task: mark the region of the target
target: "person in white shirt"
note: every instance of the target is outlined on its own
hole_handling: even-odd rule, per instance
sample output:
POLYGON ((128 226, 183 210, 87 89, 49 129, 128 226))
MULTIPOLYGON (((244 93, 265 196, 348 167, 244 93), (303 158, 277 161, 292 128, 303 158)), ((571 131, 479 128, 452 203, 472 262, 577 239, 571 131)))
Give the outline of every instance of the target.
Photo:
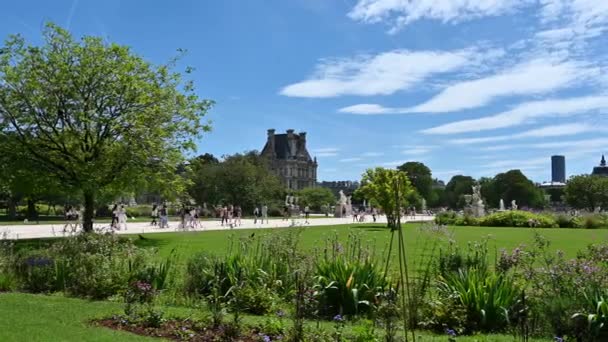
POLYGON ((261 221, 262 225, 264 222, 265 219, 267 224, 268 222, 269 224, 268 217, 268 207, 267 205, 263 205, 261 211, 261 215, 262 217, 261 221))

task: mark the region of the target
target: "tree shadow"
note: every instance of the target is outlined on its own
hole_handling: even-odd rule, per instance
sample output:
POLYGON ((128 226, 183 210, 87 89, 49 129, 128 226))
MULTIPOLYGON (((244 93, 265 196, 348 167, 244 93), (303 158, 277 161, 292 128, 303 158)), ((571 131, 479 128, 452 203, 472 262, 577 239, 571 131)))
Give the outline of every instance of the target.
POLYGON ((168 245, 169 241, 165 239, 157 238, 150 236, 153 234, 144 235, 146 234, 138 234, 132 238, 133 242, 135 246, 143 248, 158 248, 168 245))
POLYGON ((389 228, 384 224, 375 224, 371 223, 365 224, 366 223, 363 223, 359 224, 354 224, 349 227, 355 229, 360 229, 368 231, 389 231, 389 228))

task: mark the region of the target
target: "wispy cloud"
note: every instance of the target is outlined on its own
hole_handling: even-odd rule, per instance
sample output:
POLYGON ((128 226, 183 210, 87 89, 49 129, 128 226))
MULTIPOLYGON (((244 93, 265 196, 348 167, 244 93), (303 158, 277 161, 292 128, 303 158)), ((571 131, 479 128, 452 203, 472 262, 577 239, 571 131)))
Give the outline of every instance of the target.
POLYGON ((382 156, 385 154, 382 152, 366 152, 361 155, 364 157, 377 157, 382 156))
POLYGON ((487 137, 454 139, 449 141, 450 143, 457 144, 474 144, 501 141, 507 141, 515 139, 528 138, 535 138, 552 137, 574 135, 586 132, 596 131, 597 127, 584 123, 570 123, 572 124, 550 125, 530 130, 515 134, 508 135, 487 137))
POLYGON ((75 12, 79 2, 79 0, 73 0, 68 15, 66 22, 66 29, 70 29, 75 12))
POLYGON ((519 95, 535 95, 547 93, 571 86, 582 80, 590 77, 598 72, 597 68, 590 67, 585 63, 570 61, 562 61, 549 57, 540 57, 535 60, 524 62, 506 70, 500 71, 492 75, 473 80, 462 81, 447 87, 431 99, 419 105, 412 107, 396 108, 384 107, 378 104, 360 104, 342 108, 338 111, 346 113, 365 115, 411 113, 417 112, 430 113, 438 113, 453 112, 483 106, 500 97, 519 95))
POLYGON ((510 69, 479 79, 460 82, 448 87, 425 103, 405 110, 407 112, 422 112, 435 113, 450 112, 474 108, 486 105, 496 98, 500 97, 518 95, 535 95, 550 92, 573 85, 578 80, 589 77, 598 70, 588 67, 583 63, 568 61, 556 61, 552 58, 539 58, 531 61, 522 63, 510 69))
POLYGON ((417 20, 426 19, 438 20, 444 23, 457 23, 482 17, 503 15, 533 2, 535 0, 487 0, 481 1, 459 0, 419 0, 415 1, 407 0, 359 0, 355 7, 348 14, 352 19, 367 23, 388 22, 391 27, 388 33, 395 33, 405 26, 417 20))
POLYGON ((510 110, 494 115, 475 119, 458 121, 423 130, 422 133, 429 134, 449 134, 473 132, 477 132, 501 128, 511 127, 528 123, 542 117, 559 116, 569 116, 578 115, 591 112, 604 111, 608 110, 608 96, 603 95, 593 96, 578 97, 563 99, 555 99, 529 102, 523 103, 510 110))
POLYGON ((289 85, 280 90, 280 94, 293 97, 324 98, 346 95, 359 95, 363 96, 376 95, 388 95, 412 87, 432 75, 452 71, 477 61, 484 56, 473 49, 450 52, 438 51, 419 51, 397 50, 382 53, 375 55, 363 55, 353 58, 331 59, 322 60, 316 67, 313 75, 306 80, 289 85))
POLYGON ((345 162, 344 163, 360 161, 362 160, 362 158, 356 157, 353 157, 349 158, 344 158, 337 161, 341 162, 345 162))
POLYGON ((336 156, 340 150, 339 148, 331 147, 324 147, 326 148, 321 148, 311 149, 312 154, 313 154, 317 157, 329 157, 336 156))
POLYGON ((401 153, 405 155, 422 155, 430 153, 432 150, 432 148, 426 147, 414 147, 416 148, 411 148, 403 150, 401 153))

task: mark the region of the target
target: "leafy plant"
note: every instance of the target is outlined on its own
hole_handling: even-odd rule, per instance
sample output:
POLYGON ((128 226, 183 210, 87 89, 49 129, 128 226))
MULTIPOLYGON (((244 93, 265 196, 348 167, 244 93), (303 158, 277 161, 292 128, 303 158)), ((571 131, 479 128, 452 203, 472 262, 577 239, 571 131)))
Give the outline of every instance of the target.
POLYGON ((444 280, 439 282, 438 290, 441 297, 448 298, 455 295, 458 301, 466 311, 467 315, 466 331, 470 333, 477 331, 489 332, 502 331, 507 327, 509 310, 517 301, 520 289, 509 277, 501 274, 487 274, 479 270, 474 269, 466 270, 461 270, 456 274, 447 276, 444 280))
POLYGON ((319 298, 322 314, 331 317, 338 314, 343 315, 355 315, 360 313, 369 312, 378 289, 386 287, 387 282, 382 271, 366 248, 362 246, 358 237, 351 236, 345 249, 336 239, 330 241, 330 250, 326 249, 324 255, 315 259, 315 287, 319 298))

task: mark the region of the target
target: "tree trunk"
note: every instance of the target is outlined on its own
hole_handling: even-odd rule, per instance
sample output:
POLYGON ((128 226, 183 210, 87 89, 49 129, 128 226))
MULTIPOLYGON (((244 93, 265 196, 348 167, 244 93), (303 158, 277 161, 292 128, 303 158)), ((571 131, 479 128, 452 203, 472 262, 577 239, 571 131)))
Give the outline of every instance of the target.
POLYGON ((13 220, 16 219, 16 203, 15 199, 11 196, 8 200, 8 216, 9 220, 13 220))
POLYGON ((36 202, 32 199, 28 198, 27 201, 27 219, 31 221, 37 221, 38 213, 37 214, 36 204, 35 206, 36 202))
POLYGON ((84 191, 84 201, 83 226, 83 232, 93 232, 93 224, 95 205, 95 194, 90 191, 84 191))

